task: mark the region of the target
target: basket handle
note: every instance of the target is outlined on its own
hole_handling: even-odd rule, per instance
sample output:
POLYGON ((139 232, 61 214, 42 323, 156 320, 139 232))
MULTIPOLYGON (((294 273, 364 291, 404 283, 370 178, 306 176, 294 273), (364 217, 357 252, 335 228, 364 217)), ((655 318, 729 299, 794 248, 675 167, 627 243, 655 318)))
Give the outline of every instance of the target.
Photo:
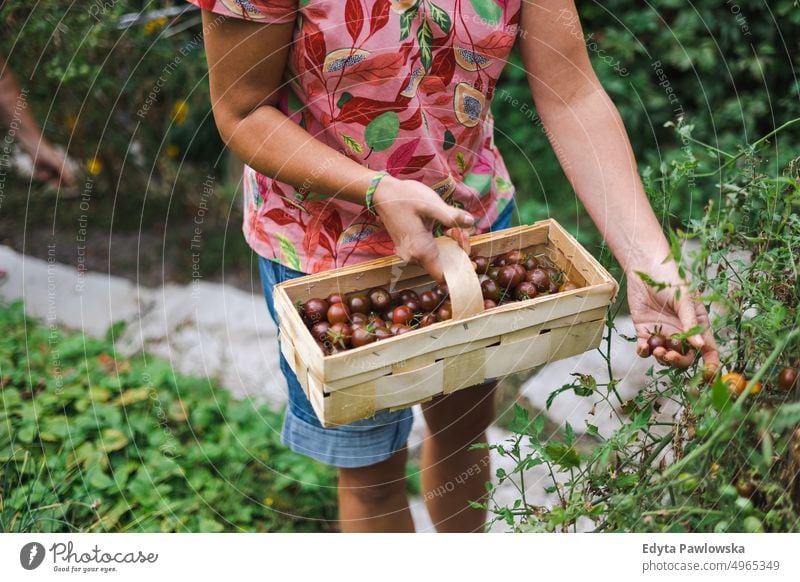
POLYGON ((452 308, 452 315, 454 320, 464 319, 482 313, 484 309, 484 302, 480 283, 472 265, 471 259, 453 239, 447 236, 440 236, 435 239, 439 252, 439 256, 445 280, 448 286, 452 308))

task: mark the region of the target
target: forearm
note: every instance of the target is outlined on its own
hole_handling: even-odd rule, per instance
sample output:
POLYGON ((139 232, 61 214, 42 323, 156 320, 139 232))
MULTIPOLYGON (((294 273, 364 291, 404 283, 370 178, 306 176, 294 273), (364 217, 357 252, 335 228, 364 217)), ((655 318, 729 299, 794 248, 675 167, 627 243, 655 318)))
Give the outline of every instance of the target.
POLYGON ((317 194, 363 204, 365 193, 375 172, 321 142, 273 106, 261 106, 237 122, 219 124, 224 138, 235 153, 258 172, 291 185, 300 191, 312 191, 317 194))
POLYGON ((0 57, 0 124, 7 126, 15 125, 16 138, 25 151, 33 151, 41 138, 41 130, 29 111, 26 98, 21 91, 13 73, 4 60, 0 57))
POLYGON ((644 191, 626 131, 616 108, 601 87, 592 87, 570 101, 540 108, 540 114, 567 177, 581 201, 622 267, 627 271, 664 259, 669 251, 668 243, 644 191))

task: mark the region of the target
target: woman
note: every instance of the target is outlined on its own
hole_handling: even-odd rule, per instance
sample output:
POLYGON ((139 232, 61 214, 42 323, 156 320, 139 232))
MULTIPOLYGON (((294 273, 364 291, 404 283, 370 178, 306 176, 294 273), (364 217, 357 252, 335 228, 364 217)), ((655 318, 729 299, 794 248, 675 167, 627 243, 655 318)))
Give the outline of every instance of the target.
MULTIPOLYGON (((646 338, 656 325, 669 335, 701 324, 707 331, 689 339, 711 367, 719 360, 705 310, 691 299, 669 255, 669 247, 644 193, 621 118, 591 70, 573 0, 340 0, 192 0, 204 8, 204 32, 214 116, 223 139, 245 161, 246 239, 260 257, 261 277, 270 312, 275 316, 271 296, 273 285, 283 280, 394 253, 422 265, 436 279, 443 277, 432 232, 437 222, 467 250, 466 234, 508 227, 514 191, 494 142, 489 100, 513 43, 518 41, 538 111, 569 180, 628 276, 628 302, 637 330, 639 355, 649 356, 646 338), (660 292, 641 283, 637 270, 672 285, 660 292)), ((406 441, 412 420, 410 410, 379 413, 374 418, 334 429, 322 429, 294 376, 283 361, 290 400, 281 438, 290 448, 338 467, 341 528, 346 531, 413 531, 405 488, 406 441)), ((481 497, 490 474, 485 451, 469 449, 471 443, 485 440, 484 431, 493 419, 492 383, 456 392, 423 405, 427 431, 422 451, 422 483, 426 492, 448 491, 424 496, 438 531, 479 531, 486 514, 467 505, 481 497)), ((652 355, 665 364, 688 367, 694 357, 659 348, 652 355)))

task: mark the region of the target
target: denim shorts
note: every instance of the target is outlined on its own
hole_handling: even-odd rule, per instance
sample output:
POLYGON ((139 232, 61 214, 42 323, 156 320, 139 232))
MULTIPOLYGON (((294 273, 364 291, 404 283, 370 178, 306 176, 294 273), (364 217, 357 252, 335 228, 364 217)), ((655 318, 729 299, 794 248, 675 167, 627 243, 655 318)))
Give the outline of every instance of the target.
MULTIPOLYGON (((288 386, 288 406, 285 413, 281 436, 282 442, 293 451, 336 467, 351 468, 367 466, 386 460, 406 444, 413 422, 412 408, 391 412, 384 410, 370 418, 330 428, 323 428, 316 415, 297 378, 280 352, 280 367, 288 386)), ((265 257, 259 257, 259 267, 262 285, 270 314, 277 325, 277 319, 272 294, 274 284, 306 275, 265 257)), ((501 230, 510 227, 514 204, 508 203, 492 226, 491 230, 501 230)))

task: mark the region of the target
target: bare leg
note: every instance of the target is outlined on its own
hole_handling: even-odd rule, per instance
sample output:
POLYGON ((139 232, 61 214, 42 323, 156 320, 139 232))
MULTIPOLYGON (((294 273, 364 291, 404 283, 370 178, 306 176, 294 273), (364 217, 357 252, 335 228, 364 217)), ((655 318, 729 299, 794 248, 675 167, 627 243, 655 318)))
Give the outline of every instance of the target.
POLYGON ((468 501, 479 501, 486 493, 485 482, 490 480, 491 474, 488 452, 483 449, 469 450, 470 445, 477 442, 486 442, 485 431, 494 419, 494 388, 497 383, 489 383, 459 391, 433 400, 423 405, 423 411, 428 428, 422 450, 422 484, 427 508, 438 532, 481 532, 486 521, 486 511, 469 508, 468 501))
POLYGON ((340 522, 341 532, 413 532, 414 528, 406 493, 406 472, 407 449, 404 447, 388 459, 371 466, 338 470, 339 480, 338 487, 340 522))

